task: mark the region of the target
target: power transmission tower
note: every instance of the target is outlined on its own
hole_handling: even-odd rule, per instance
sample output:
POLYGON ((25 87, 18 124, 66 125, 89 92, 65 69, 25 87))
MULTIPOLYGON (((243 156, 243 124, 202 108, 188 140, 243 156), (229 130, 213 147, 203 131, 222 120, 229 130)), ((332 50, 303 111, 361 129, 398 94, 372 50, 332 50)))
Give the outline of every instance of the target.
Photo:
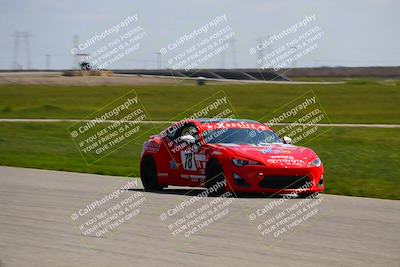
POLYGON ((28 39, 32 36, 27 32, 20 32, 16 31, 12 36, 14 39, 14 49, 13 68, 16 69, 21 69, 24 67, 19 63, 20 47, 20 43, 22 40, 25 47, 25 54, 26 64, 25 68, 27 69, 31 69, 32 68, 31 63, 30 44, 30 40, 28 39))
POLYGON ((294 57, 293 55, 294 59, 292 64, 292 68, 296 68, 297 59, 296 58, 296 53, 298 48, 295 46, 289 48, 293 51, 294 57))
MULTIPOLYGON (((270 44, 266 47, 266 53, 267 55, 272 52, 273 52, 273 48, 272 43, 270 44)), ((266 40, 270 40, 271 35, 267 35, 266 40)))
POLYGON ((257 50, 256 59, 257 67, 260 68, 263 66, 263 57, 264 59, 263 49, 258 49, 259 45, 261 46, 262 42, 262 38, 258 38, 260 39, 257 39, 257 47, 256 45, 257 50))
POLYGON ((237 64, 236 51, 236 41, 235 37, 232 37, 231 41, 230 39, 231 44, 232 58, 232 66, 235 70, 237 68, 237 64))
POLYGON ((51 55, 49 54, 45 54, 45 60, 46 70, 50 70, 51 62, 51 55))
POLYGON ((13 67, 15 70, 20 68, 18 61, 19 44, 20 32, 16 31, 12 36, 14 39, 14 54, 13 63, 13 67))
POLYGON ((30 40, 28 39, 32 36, 27 32, 24 32, 23 35, 23 37, 25 45, 26 61, 27 65, 27 69, 31 69, 32 68, 31 63, 30 45, 30 40))
MULTIPOLYGON (((72 69, 75 70, 73 69, 78 69, 79 62, 78 57, 76 54, 72 54, 72 69)), ((79 43, 79 36, 75 34, 74 36, 73 34, 73 48, 78 49, 79 43)), ((76 50, 77 52, 79 51, 77 50, 76 50)), ((80 66, 79 67, 80 69, 80 66)))
POLYGON ((225 69, 225 60, 226 54, 224 49, 222 52, 221 50, 221 68, 224 69, 225 69))
POLYGON ((161 52, 156 52, 157 58, 157 67, 158 69, 162 69, 162 56, 161 52))

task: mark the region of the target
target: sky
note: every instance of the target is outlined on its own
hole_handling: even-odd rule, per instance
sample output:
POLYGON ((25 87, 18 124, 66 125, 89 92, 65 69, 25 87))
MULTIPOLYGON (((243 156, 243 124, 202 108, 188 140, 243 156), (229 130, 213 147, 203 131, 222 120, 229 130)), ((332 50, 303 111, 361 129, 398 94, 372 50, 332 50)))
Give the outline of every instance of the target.
POLYGON ((269 54, 288 42, 294 40, 311 28, 317 26, 324 35, 317 40, 315 49, 291 62, 289 67, 348 66, 400 66, 400 37, 399 33, 400 17, 400 0, 320 0, 316 1, 300 0, 251 0, 245 1, 223 0, 205 0, 131 1, 115 0, 111 1, 39 0, 18 0, 10 1, 0 0, 0 69, 12 69, 16 62, 20 68, 27 68, 28 64, 27 48, 29 48, 32 68, 41 69, 48 67, 55 69, 71 68, 76 62, 76 56, 71 55, 71 50, 74 46, 74 35, 78 37, 78 44, 82 44, 93 36, 113 27, 128 17, 137 15, 138 20, 131 23, 118 33, 114 33, 81 52, 93 55, 98 49, 138 26, 145 33, 143 38, 136 42, 140 44, 138 49, 109 64, 109 68, 143 68, 174 67, 169 61, 183 52, 190 46, 208 38, 214 33, 227 27, 234 37, 227 41, 228 46, 223 52, 215 54, 197 66, 212 68, 253 68, 257 66, 257 59, 269 54), (270 36, 278 34, 313 14, 316 19, 297 32, 292 33, 253 55, 248 51, 270 36), (200 34, 174 50, 162 55, 158 52, 186 34, 190 33, 220 16, 225 16, 226 20, 205 33, 200 34), (24 38, 19 38, 15 42, 14 32, 29 32, 29 46, 24 38), (18 56, 15 63, 15 50, 18 56), (19 49, 14 50, 17 43, 19 49))

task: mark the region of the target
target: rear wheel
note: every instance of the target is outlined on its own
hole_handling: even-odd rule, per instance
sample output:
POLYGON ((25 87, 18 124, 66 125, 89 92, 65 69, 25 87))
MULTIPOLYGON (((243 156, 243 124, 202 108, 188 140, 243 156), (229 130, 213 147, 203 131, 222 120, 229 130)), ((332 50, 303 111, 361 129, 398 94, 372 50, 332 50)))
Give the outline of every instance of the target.
POLYGON ((225 188, 226 182, 222 167, 217 161, 210 161, 206 169, 206 180, 205 184, 210 193, 208 194, 211 196, 220 196, 225 192, 225 188))
POLYGON ((157 174, 157 170, 156 165, 154 159, 150 156, 146 156, 143 160, 141 164, 140 173, 141 171, 141 179, 144 187, 146 191, 150 191, 161 190, 162 188, 158 183, 157 174))

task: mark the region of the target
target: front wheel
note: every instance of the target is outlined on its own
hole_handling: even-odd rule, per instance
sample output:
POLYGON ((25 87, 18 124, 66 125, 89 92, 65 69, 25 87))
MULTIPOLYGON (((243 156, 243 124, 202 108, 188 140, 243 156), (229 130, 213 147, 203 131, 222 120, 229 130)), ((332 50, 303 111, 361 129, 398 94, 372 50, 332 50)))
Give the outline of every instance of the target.
POLYGON ((300 193, 298 194, 298 198, 303 198, 303 199, 307 198, 312 199, 318 198, 318 193, 314 192, 316 193, 311 193, 307 192, 309 193, 300 193))
POLYGON ((157 170, 155 162, 153 158, 149 156, 147 156, 142 161, 140 170, 142 183, 146 191, 153 191, 160 190, 163 188, 158 184, 157 171, 157 170))
POLYGON ((206 170, 206 178, 205 185, 209 192, 210 197, 211 196, 221 196, 225 191, 226 182, 222 167, 219 163, 215 161, 211 161, 208 166, 206 170))

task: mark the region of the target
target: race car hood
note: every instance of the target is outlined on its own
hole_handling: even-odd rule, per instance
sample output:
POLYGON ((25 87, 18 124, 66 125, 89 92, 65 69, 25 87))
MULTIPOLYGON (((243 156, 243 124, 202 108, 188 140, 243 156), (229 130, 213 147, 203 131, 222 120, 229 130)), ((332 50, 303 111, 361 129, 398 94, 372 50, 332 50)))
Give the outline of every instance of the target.
POLYGON ((248 159, 257 161, 262 163, 266 165, 272 165, 276 167, 306 167, 308 163, 316 157, 316 155, 312 150, 308 148, 285 144, 280 144, 271 144, 264 146, 247 145, 229 144, 217 144, 220 146, 233 152, 234 155, 248 159))

